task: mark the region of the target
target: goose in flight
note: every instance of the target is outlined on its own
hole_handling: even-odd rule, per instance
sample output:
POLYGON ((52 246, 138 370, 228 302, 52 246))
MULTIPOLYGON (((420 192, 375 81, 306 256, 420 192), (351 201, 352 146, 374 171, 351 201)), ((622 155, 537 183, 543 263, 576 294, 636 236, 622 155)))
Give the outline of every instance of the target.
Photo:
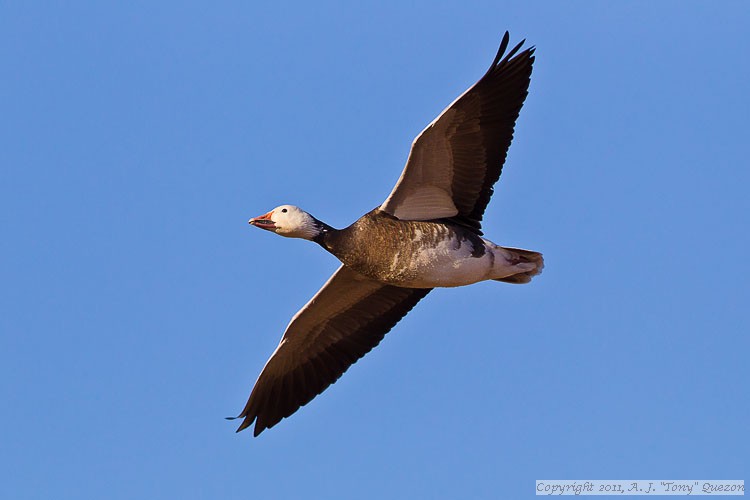
POLYGON ((338 258, 342 264, 312 299, 292 318, 279 344, 264 367, 240 416, 243 420, 237 433, 253 424, 255 436, 297 411, 338 379, 355 362, 376 346, 388 331, 435 287, 456 287, 487 280, 526 284, 543 269, 543 257, 537 252, 499 246, 482 237, 481 220, 500 174, 513 136, 515 122, 528 92, 534 57, 534 47, 519 52, 524 40, 505 54, 510 37, 506 31, 498 52, 486 73, 421 132, 413 142, 408 160, 399 180, 385 202, 344 229, 335 229, 293 205, 282 205, 261 216, 248 220, 251 225, 283 236, 311 240, 338 258))

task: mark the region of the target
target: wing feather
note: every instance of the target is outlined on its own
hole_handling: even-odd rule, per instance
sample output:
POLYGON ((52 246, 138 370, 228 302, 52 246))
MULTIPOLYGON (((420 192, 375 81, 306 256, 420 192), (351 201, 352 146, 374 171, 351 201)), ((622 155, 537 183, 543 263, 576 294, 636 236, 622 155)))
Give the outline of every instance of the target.
POLYGON ((238 432, 255 422, 254 435, 277 424, 280 420, 292 414, 337 380, 353 364, 378 344, 384 336, 431 289, 414 289, 395 287, 369 279, 342 265, 309 303, 297 313, 288 326, 279 345, 263 369, 239 418, 244 419, 239 427, 238 432))
POLYGON ((493 191, 493 186, 500 176, 520 110, 527 95, 534 58, 534 47, 519 52, 524 40, 506 54, 510 35, 506 32, 494 60, 482 78, 452 103, 414 139, 405 168, 392 192, 380 208, 402 220, 450 219, 471 229, 481 235, 481 220, 493 191))

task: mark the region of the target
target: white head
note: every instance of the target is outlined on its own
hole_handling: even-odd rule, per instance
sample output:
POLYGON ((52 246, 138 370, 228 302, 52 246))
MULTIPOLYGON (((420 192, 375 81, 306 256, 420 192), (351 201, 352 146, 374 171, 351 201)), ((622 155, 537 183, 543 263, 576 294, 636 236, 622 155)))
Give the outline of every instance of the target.
POLYGON ((295 206, 289 205, 282 205, 261 216, 252 218, 248 221, 251 225, 274 232, 285 237, 301 238, 311 240, 317 236, 323 229, 324 225, 308 213, 295 206))

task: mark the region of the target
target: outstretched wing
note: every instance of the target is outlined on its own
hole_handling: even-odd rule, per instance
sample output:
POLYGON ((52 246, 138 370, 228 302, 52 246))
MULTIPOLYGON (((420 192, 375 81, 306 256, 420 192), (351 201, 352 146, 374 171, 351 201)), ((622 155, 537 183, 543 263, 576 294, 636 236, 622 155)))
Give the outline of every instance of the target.
POLYGON ((249 427, 255 421, 254 436, 259 435, 264 430, 273 426, 310 401, 338 379, 349 367, 378 344, 387 332, 425 296, 431 289, 414 289, 395 287, 369 279, 342 265, 321 289, 292 319, 285 332, 280 343, 264 367, 239 418, 245 418, 237 432, 249 427))
POLYGON ((509 41, 509 35, 506 31, 498 52, 489 69, 483 77, 450 105, 414 140, 404 171, 392 192, 380 208, 402 220, 423 220, 447 218, 470 228, 480 235, 482 216, 493 192, 493 185, 499 178, 513 135, 515 123, 527 94, 534 60, 532 47, 517 54, 524 40, 503 57, 509 41))

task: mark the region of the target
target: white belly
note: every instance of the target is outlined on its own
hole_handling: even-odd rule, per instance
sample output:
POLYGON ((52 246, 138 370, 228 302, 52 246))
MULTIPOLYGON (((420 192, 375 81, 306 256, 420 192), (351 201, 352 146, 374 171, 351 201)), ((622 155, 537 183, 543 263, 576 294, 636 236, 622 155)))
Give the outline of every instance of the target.
POLYGON ((457 245, 456 241, 451 239, 439 242, 436 246, 424 248, 415 254, 407 257, 396 254, 393 260, 393 269, 407 267, 410 278, 397 284, 404 287, 417 288, 450 287, 462 286, 493 278, 495 263, 495 258, 491 243, 485 242, 485 253, 479 257, 472 256, 473 249, 470 244, 457 245))

